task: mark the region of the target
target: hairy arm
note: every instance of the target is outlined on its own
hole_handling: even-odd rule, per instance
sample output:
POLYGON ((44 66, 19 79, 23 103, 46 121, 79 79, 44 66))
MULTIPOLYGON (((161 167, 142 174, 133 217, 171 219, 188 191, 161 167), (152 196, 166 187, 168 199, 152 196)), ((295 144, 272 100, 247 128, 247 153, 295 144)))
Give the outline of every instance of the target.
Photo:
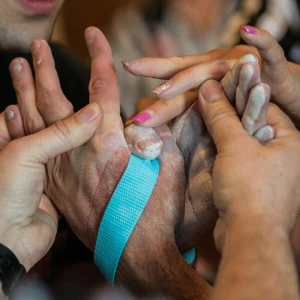
POLYGON ((161 247, 153 240, 153 246, 147 245, 149 248, 154 248, 147 252, 140 251, 141 247, 135 247, 135 249, 139 249, 139 254, 132 254, 138 250, 132 250, 133 245, 128 245, 124 252, 123 257, 120 263, 118 273, 118 277, 122 282, 126 286, 137 293, 143 293, 143 291, 136 288, 138 286, 145 286, 154 293, 159 293, 169 297, 172 299, 209 299, 210 294, 212 289, 210 285, 203 280, 183 259, 175 243, 165 245, 161 247), (128 277, 128 274, 134 274, 134 277, 128 277), (132 273, 127 271, 131 269, 135 270, 132 273))

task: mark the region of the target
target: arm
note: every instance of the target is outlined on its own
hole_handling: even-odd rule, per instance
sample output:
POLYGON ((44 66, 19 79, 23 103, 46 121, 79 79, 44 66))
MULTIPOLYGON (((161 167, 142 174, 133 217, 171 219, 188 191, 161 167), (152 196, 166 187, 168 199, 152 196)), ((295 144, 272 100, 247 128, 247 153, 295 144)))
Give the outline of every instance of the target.
POLYGON ((298 279, 292 250, 290 245, 288 233, 283 230, 274 221, 266 222, 264 219, 256 221, 244 219, 239 221, 232 220, 226 232, 226 240, 222 249, 222 258, 213 294, 211 299, 275 299, 299 299, 298 283, 298 279))
POLYGON ((145 286, 154 293, 164 295, 173 299, 209 299, 212 290, 211 286, 202 279, 183 259, 175 243, 162 247, 156 242, 151 248, 151 252, 142 252, 136 253, 135 249, 141 249, 136 247, 138 242, 139 246, 143 246, 137 240, 127 246, 123 255, 123 258, 119 266, 118 276, 120 281, 127 287, 137 293, 142 293, 144 292, 136 287, 141 286, 145 286), (133 277, 130 276, 131 273, 133 277))
POLYGON ((213 81, 208 81, 200 87, 199 102, 200 109, 209 131, 216 145, 218 153, 214 164, 213 177, 213 192, 215 205, 219 212, 219 216, 214 233, 216 245, 222 256, 221 263, 214 292, 213 299, 280 299, 298 299, 298 281, 294 258, 289 237, 294 226, 300 208, 300 204, 298 199, 300 174, 300 135, 290 119, 274 104, 269 107, 267 118, 269 123, 275 129, 275 138, 263 145, 256 142, 243 128, 237 114, 222 91, 219 84, 213 81))

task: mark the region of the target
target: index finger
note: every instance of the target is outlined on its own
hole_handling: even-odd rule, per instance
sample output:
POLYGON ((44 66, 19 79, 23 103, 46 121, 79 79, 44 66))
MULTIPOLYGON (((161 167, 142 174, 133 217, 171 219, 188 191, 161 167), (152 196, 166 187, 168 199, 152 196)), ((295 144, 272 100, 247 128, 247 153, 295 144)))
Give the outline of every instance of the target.
POLYGON ((198 64, 205 63, 214 60, 218 59, 222 57, 228 53, 229 49, 217 49, 202 54, 182 56, 177 57, 163 58, 148 58, 146 57, 138 59, 125 60, 122 62, 124 69, 134 75, 164 79, 169 79, 173 76, 179 72, 186 69, 198 64))

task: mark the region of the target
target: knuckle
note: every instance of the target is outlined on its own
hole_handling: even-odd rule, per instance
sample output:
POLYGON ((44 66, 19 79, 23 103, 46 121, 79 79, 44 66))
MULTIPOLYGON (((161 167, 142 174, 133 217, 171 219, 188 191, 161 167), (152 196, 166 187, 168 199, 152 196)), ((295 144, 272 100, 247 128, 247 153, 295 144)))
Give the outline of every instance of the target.
POLYGON ((39 96, 39 101, 43 103, 45 106, 49 102, 51 103, 54 98, 56 97, 57 93, 55 91, 49 90, 43 89, 45 90, 40 91, 39 96))
POLYGON ((153 105, 153 109, 157 110, 158 111, 164 110, 164 111, 169 109, 169 104, 170 104, 169 100, 159 100, 153 105))
POLYGON ((44 128, 43 122, 40 120, 42 119, 37 116, 30 115, 26 117, 24 123, 25 130, 27 134, 32 134, 38 132, 44 128))
POLYGON ((207 117, 208 123, 211 125, 215 125, 217 122, 224 121, 224 119, 232 118, 237 116, 237 112, 231 107, 219 107, 221 108, 216 108, 213 112, 209 113, 207 117))
POLYGON ((106 89, 108 89, 107 88, 109 84, 109 80, 102 76, 99 75, 92 77, 89 83, 89 90, 90 94, 96 94, 106 89))

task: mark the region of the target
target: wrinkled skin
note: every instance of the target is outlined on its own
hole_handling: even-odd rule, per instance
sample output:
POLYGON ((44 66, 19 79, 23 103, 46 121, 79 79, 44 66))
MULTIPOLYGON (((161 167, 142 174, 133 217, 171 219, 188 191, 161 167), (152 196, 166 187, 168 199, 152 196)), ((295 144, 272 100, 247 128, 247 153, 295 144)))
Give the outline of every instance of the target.
MULTIPOLYGON (((91 139, 84 145, 57 157, 49 162, 46 167, 47 173, 47 179, 45 183, 45 192, 68 221, 72 229, 87 247, 93 250, 96 240, 98 229, 107 204, 126 167, 131 153, 125 139, 123 125, 120 115, 118 88, 113 67, 111 52, 108 44, 102 33, 97 28, 88 28, 85 35, 91 58, 90 102, 95 103, 101 108, 103 115, 103 121, 91 139)), ((156 268, 160 264, 164 264, 166 259, 165 254, 170 252, 176 261, 193 273, 201 294, 205 300, 210 289, 209 285, 196 274, 185 262, 179 252, 175 242, 175 231, 182 218, 184 210, 184 168, 182 156, 167 126, 166 125, 155 128, 155 136, 160 138, 162 146, 161 153, 158 159, 161 167, 156 185, 144 211, 128 242, 119 264, 116 281, 135 291, 150 291, 164 294, 173 298, 178 296, 174 290, 165 285, 163 280, 157 278, 156 268), (137 263, 144 267, 137 268, 137 263), (155 275, 151 277, 149 273, 155 275)), ((50 50, 46 42, 41 40, 35 40, 32 49, 35 72, 35 82, 28 64, 24 59, 18 58, 12 62, 10 68, 13 82, 18 98, 18 106, 11 106, 6 109, 6 115, 10 115, 13 110, 15 118, 7 118, 8 132, 15 138, 36 132, 73 113, 73 108, 61 91, 50 50), (21 62, 22 68, 18 67, 21 62)), ((150 136, 154 134, 152 128, 150 136)))
MULTIPOLYGON (((130 153, 123 135, 121 122, 115 104, 107 104, 103 105, 104 113, 104 123, 95 137, 82 148, 55 161, 49 169, 57 169, 56 165, 63 165, 68 161, 72 164, 67 174, 62 168, 54 177, 54 185, 50 184, 47 190, 58 207, 68 219, 72 228, 88 247, 93 249, 98 226, 107 203, 127 163, 130 153), (75 180, 75 184, 79 189, 75 199, 90 199, 79 205, 75 203, 73 190, 64 188, 74 186, 74 174, 82 174, 75 180), (74 163, 86 161, 83 165, 74 163), (96 186, 100 177, 101 185, 96 186), (63 196, 56 194, 64 191, 63 196), (66 201, 57 201, 61 197, 66 201), (85 224, 84 229, 82 225, 83 219, 85 224), (89 177, 89 182, 83 179, 89 177), (94 160, 96 152, 98 158, 94 160)), ((160 228, 165 227, 165 236, 171 237, 177 227, 176 240, 179 249, 183 252, 200 243, 212 232, 217 216, 212 199, 211 172, 215 155, 214 145, 205 127, 197 106, 195 104, 169 125, 184 158, 186 182, 185 203, 185 212, 183 220, 178 227, 183 211, 183 202, 164 202, 165 209, 160 211, 164 226, 152 223, 153 228, 160 228), (169 218, 171 226, 167 226, 169 218)), ((240 102, 244 104, 240 112, 251 119, 251 115, 247 110, 248 103, 255 107, 255 102, 251 101, 250 91, 260 80, 259 68, 249 65, 253 70, 250 77, 242 77, 242 71, 247 61, 237 62, 236 67, 223 79, 222 84, 227 94, 233 93, 230 100, 234 100, 236 90, 240 87, 240 102)), ((38 105, 39 111, 35 119, 43 121, 40 126, 49 125, 61 117, 62 112, 66 114, 70 113, 70 104, 62 97, 60 105, 64 105, 63 110, 59 107, 51 97, 53 93, 45 97, 45 92, 51 83, 44 82, 46 73, 42 74, 43 64, 39 67, 38 56, 34 54, 36 72, 38 105)), ((163 144, 159 138, 168 138, 164 130, 156 129, 157 134, 151 129, 147 130, 148 139, 145 147, 144 131, 132 124, 125 132, 127 142, 130 146, 131 151, 140 155, 141 149, 149 156, 149 148, 156 144, 158 150, 163 144), (142 137, 143 147, 138 142, 142 137)), ((266 125, 265 112, 269 98, 269 91, 266 86, 260 85, 262 100, 263 105, 258 109, 259 113, 250 125, 253 135, 266 125)), ((161 175, 162 187, 172 179, 177 162, 180 167, 180 159, 174 159, 177 155, 174 146, 171 152, 172 159, 168 156, 171 165, 166 167, 164 173, 170 176, 161 175)), ((28 116, 28 111, 37 112, 35 107, 28 109, 24 100, 19 97, 19 103, 24 121, 25 133, 29 134, 38 128, 31 128, 28 116)), ((180 195, 184 186, 184 175, 178 171, 178 186, 173 184, 172 193, 180 199, 180 195)), ((97 87, 98 81, 93 79, 90 86, 91 96, 96 97, 102 86, 97 87)), ((149 215, 157 216, 157 204, 152 207, 149 215)), ((150 220, 142 223, 149 229, 150 220)), ((170 193, 169 189, 163 199, 168 199, 170 193)), ((21 86, 15 85, 17 92, 21 86)), ((90 49, 92 57, 94 49, 90 49)), ((160 236, 160 241, 165 238, 160 236)))

